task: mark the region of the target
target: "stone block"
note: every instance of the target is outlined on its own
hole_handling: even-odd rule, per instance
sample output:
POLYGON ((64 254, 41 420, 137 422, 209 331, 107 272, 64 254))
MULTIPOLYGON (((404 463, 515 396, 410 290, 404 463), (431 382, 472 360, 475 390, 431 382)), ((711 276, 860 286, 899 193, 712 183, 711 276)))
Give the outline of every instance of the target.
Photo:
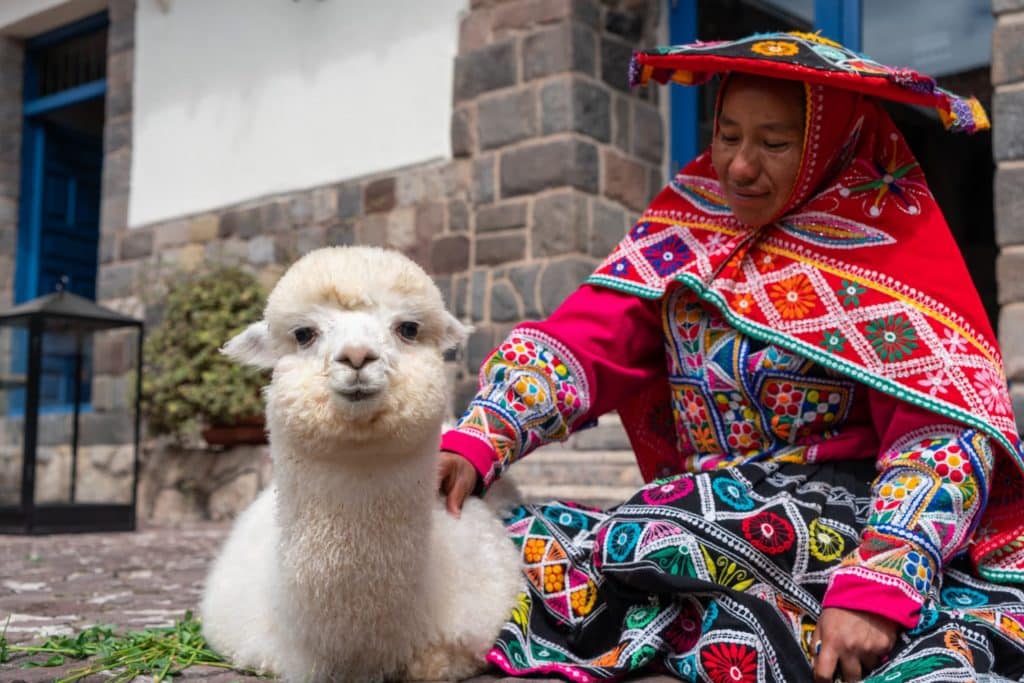
POLYGON ((102 178, 103 195, 127 195, 130 190, 131 156, 131 149, 127 148, 106 154, 103 161, 102 178))
POLYGON ((344 219, 354 217, 362 213, 362 191, 358 184, 352 183, 348 183, 338 186, 337 193, 337 218, 344 219))
POLYGON ((994 194, 995 233, 997 243, 1001 245, 1024 244, 1024 163, 999 164, 995 177, 994 194))
POLYGON ((643 14, 636 12, 610 10, 605 15, 604 29, 609 33, 615 35, 632 44, 640 43, 643 37, 644 19, 643 14))
POLYGON ((526 254, 526 238, 524 234, 517 233, 515 234, 496 235, 477 238, 475 246, 475 265, 493 265, 522 260, 526 254))
POLYGON ((541 196, 534 201, 533 219, 530 230, 531 238, 531 256, 535 258, 545 258, 568 253, 585 251, 588 228, 587 196, 571 190, 567 190, 541 196))
MULTIPOLYGON (((290 201, 286 200, 266 202, 259 207, 259 232, 254 234, 281 233, 291 232, 293 226, 291 215, 290 201)), ((245 237, 250 236, 243 233, 241 236, 245 237)))
POLYGON ((492 155, 472 161, 472 178, 471 199, 476 204, 489 204, 495 200, 495 159, 492 155))
POLYGON ((476 214, 476 233, 509 229, 522 227, 526 225, 527 205, 525 201, 516 201, 487 206, 479 208, 476 214))
POLYGON ((661 163, 664 151, 664 128, 661 113, 653 106, 639 101, 634 103, 632 121, 633 152, 639 157, 656 165, 661 163))
POLYGON ((94 348, 93 359, 94 373, 101 375, 123 375, 136 369, 137 338, 135 334, 111 333, 105 333, 94 336, 94 348))
POLYGON ((477 130, 479 145, 485 151, 510 144, 536 135, 538 129, 536 107, 532 90, 525 88, 508 94, 500 94, 482 98, 478 101, 477 112, 477 130))
POLYGON ((463 54, 485 48, 490 41, 491 35, 491 12, 487 9, 467 13, 460 22, 459 30, 458 53, 463 54))
POLYGON ((450 132, 452 156, 456 158, 470 157, 474 150, 474 140, 472 120, 472 113, 469 107, 460 107, 453 112, 450 125, 450 132))
POLYGON ((494 331, 489 326, 479 328, 475 330, 468 336, 466 347, 466 363, 471 372, 478 370, 495 349, 497 342, 495 338, 494 331))
POLYGON ((309 252, 327 245, 327 226, 321 225, 313 225, 313 226, 302 228, 295 231, 295 245, 296 255, 300 256, 309 252))
POLYGON ((270 235, 262 235, 249 240, 247 247, 247 258, 248 262, 254 265, 264 265, 278 262, 278 249, 274 236, 270 235))
MULTIPOLYGON (((108 232, 100 234, 99 238, 98 259, 99 263, 104 265, 112 262, 117 259, 117 244, 119 233, 108 232)), ((10 253, 14 253, 14 249, 12 245, 10 253)))
POLYGON ((461 272, 468 268, 469 263, 470 241, 465 235, 444 235, 434 239, 431 243, 429 261, 429 271, 434 274, 448 274, 461 272))
POLYGON ((471 275, 471 279, 469 289, 469 297, 470 313, 472 321, 480 321, 484 319, 487 288, 487 272, 484 270, 474 270, 471 275))
POLYGON ((365 217, 355 223, 355 230, 356 244, 366 246, 375 246, 384 247, 387 242, 387 233, 388 227, 387 218, 387 214, 377 213, 365 217))
POLYGON ((208 214, 192 218, 188 223, 188 240, 192 242, 208 242, 218 237, 220 229, 220 219, 218 215, 214 214, 208 214))
POLYGON ((132 89, 134 62, 134 50, 127 50, 119 53, 113 53, 108 56, 107 69, 107 90, 105 106, 105 115, 111 120, 131 113, 133 108, 132 89))
POLYGON ((97 290, 97 299, 105 299, 120 298, 130 296, 136 292, 139 279, 139 264, 135 262, 117 262, 100 268, 98 277, 97 290))
POLYGON ((615 200, 636 211, 642 211, 646 206, 648 198, 648 169, 638 162, 610 150, 606 149, 603 154, 604 174, 604 185, 602 193, 607 197, 615 200))
POLYGON ((993 96, 993 149, 994 157, 998 161, 1024 158, 1024 85, 1005 87, 997 87, 993 96))
POLYGON ((583 80, 567 77, 547 84, 540 90, 542 131, 546 135, 568 131, 579 132, 603 142, 609 142, 611 134, 611 97, 604 88, 583 80))
POLYGON ((464 275, 455 275, 453 278, 453 298, 451 304, 453 314, 460 319, 465 319, 468 314, 467 295, 467 291, 469 283, 469 278, 464 275))
POLYGON ((497 281, 491 288, 490 317, 493 322, 519 322, 522 318, 521 306, 514 288, 506 281, 497 281))
POLYGON ((595 198, 591 203, 591 226, 588 244, 588 253, 593 256, 602 259, 608 256, 625 235, 629 227, 626 212, 617 206, 595 198))
POLYGON ((564 300, 571 293, 591 274, 595 265, 592 260, 580 258, 568 258, 547 264, 540 276, 540 282, 541 310, 544 317, 549 316, 564 300))
POLYGON ((178 219, 157 225, 152 227, 153 243, 151 248, 155 251, 159 251, 164 248, 169 247, 175 247, 187 244, 190 240, 190 222, 186 219, 178 219))
POLYGON ((111 20, 108 29, 108 51, 112 53, 130 50, 134 47, 135 39, 135 24, 133 12, 128 12, 115 19, 111 12, 111 20))
POLYGON ((1024 303, 1024 263, 1024 245, 1013 245, 1004 247, 999 254, 996 263, 996 278, 998 289, 998 300, 1001 305, 1015 302, 1024 303))
POLYGON ((1000 346, 1003 354, 1006 377, 1013 382, 1024 382, 1024 303, 1011 303, 1001 307, 998 326, 1000 346))
POLYGON ((386 245, 404 252, 412 248, 416 243, 415 222, 415 209, 411 207, 402 207, 388 213, 386 219, 386 245))
POLYGON ((128 115, 124 115, 115 119, 107 119, 105 123, 104 134, 104 148, 107 154, 115 151, 132 147, 132 117, 128 115))
POLYGON ((326 226, 325 243, 326 246, 343 246, 352 245, 356 243, 355 221, 351 220, 336 220, 326 226))
POLYGON ((332 187, 320 187, 313 190, 311 194, 312 210, 312 220, 318 223, 324 222, 336 217, 338 210, 338 197, 336 188, 332 187))
POLYGON ((236 477, 212 491, 209 496, 208 503, 209 518, 213 521, 224 521, 233 519, 255 499, 260 490, 260 479, 258 474, 254 472, 242 472, 236 477))
POLYGON ((485 92, 514 85, 516 81, 516 60, 515 41, 508 40, 462 54, 455 59, 453 92, 456 103, 471 99, 485 92))
POLYGON ((466 202, 461 200, 454 200, 448 204, 448 232, 467 232, 469 228, 469 209, 466 202))
POLYGON ((289 217, 294 227, 304 227, 308 225, 312 222, 313 210, 311 194, 307 192, 300 192, 289 199, 288 210, 289 217))
POLYGON ((998 14, 1020 10, 1024 10, 1024 0, 992 0, 992 9, 993 13, 998 14))
POLYGON ((992 34, 992 51, 991 80, 993 85, 1001 85, 1015 81, 1024 80, 1024 14, 1004 16, 998 19, 992 34))
POLYGON ((508 274, 508 280, 515 289, 517 294, 523 305, 522 313, 523 319, 538 319, 542 316, 536 291, 536 286, 541 266, 537 264, 510 268, 508 274))
POLYGON ((1010 394, 1013 412, 1016 419, 1017 429, 1018 433, 1024 433, 1024 382, 1017 384, 1011 384, 1010 389, 1010 394))
POLYGON ((418 204, 415 208, 415 233, 419 241, 428 243, 433 236, 443 232, 445 223, 445 209, 442 203, 434 201, 428 201, 418 204))
POLYGON ((241 238, 248 238, 260 234, 262 223, 259 206, 243 209, 229 209, 222 214, 219 226, 219 235, 220 239, 241 238))
POLYGON ((595 38, 593 30, 573 21, 536 32, 524 38, 522 50, 523 66, 523 76, 525 80, 531 80, 569 71, 574 71, 591 75, 595 74, 594 53, 595 38))
POLYGON ((153 253, 153 234, 151 230, 143 228, 136 228, 127 230, 122 236, 120 246, 120 250, 121 258, 127 260, 141 259, 146 258, 153 253))
POLYGON ((363 205, 367 214, 371 213, 385 211, 389 211, 396 206, 396 181, 394 177, 388 177, 369 182, 364 189, 363 205))
POLYGON ((550 142, 541 142, 504 152, 500 160, 501 197, 507 197, 535 193, 550 188, 568 186, 596 194, 598 187, 598 159, 596 146, 574 139, 563 139, 550 142))
POLYGON ((128 193, 115 195, 113 194, 103 196, 100 209, 101 214, 100 219, 101 232, 115 232, 126 229, 128 224, 128 208, 129 202, 128 193))
POLYGON ((602 36, 600 44, 600 57, 601 61, 600 76, 603 81, 614 88, 624 92, 630 92, 628 70, 632 55, 632 47, 628 44, 607 36, 602 36))

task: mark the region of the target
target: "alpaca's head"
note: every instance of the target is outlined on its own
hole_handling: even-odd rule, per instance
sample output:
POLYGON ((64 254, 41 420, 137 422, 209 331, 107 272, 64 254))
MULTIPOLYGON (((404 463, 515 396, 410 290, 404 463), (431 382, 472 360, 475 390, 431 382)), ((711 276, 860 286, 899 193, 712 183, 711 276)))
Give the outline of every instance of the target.
POLYGON ((240 362, 273 369, 273 380, 267 391, 267 415, 272 441, 282 436, 304 451, 303 456, 329 459, 338 445, 355 441, 414 442, 437 430, 447 405, 442 352, 465 339, 466 329, 446 311, 439 290, 422 268, 398 253, 369 247, 328 247, 308 253, 289 268, 270 294, 262 322, 255 323, 227 343, 223 352, 240 362))

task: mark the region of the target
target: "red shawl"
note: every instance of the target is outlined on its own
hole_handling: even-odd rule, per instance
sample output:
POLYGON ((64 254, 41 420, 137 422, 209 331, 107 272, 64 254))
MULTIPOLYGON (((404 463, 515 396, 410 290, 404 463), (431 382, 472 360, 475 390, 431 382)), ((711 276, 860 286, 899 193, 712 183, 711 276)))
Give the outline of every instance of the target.
MULTIPOLYGON (((920 168, 897 128, 875 99, 848 88, 844 77, 833 88, 805 78, 806 118, 801 167, 791 196, 776 222, 755 230, 738 222, 726 204, 707 151, 686 166, 660 194, 588 282, 650 298, 660 298, 674 280, 691 288, 743 333, 793 351, 874 388, 990 435, 1001 447, 987 508, 970 550, 981 574, 992 580, 1024 581, 1024 520, 1014 508, 1024 504, 1024 465, 999 349, 963 259, 920 168)), ((637 454, 676 448, 666 381, 657 394, 639 397, 621 412, 637 454)), ((786 53, 787 40, 802 47, 816 39, 800 33, 799 42, 780 35, 747 39, 750 50, 767 43, 786 53)), ((658 58, 659 69, 695 69, 683 47, 658 58)), ((943 91, 932 103, 941 107, 940 99, 956 112, 958 99, 943 91)), ((699 68, 708 68, 705 44, 699 46, 699 68)), ((976 129, 980 107, 968 107, 976 129)), ((777 76, 793 77, 793 70, 780 67, 777 76)), ((642 65, 654 62, 642 53, 636 57, 642 65)), ((962 113, 959 128, 969 128, 962 113)), ((743 57, 737 70, 747 71, 743 57)))

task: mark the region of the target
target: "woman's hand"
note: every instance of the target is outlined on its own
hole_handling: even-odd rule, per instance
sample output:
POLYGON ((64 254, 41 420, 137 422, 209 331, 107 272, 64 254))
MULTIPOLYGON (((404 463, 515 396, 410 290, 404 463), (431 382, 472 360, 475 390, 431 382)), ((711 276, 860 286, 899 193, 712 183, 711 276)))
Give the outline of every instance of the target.
POLYGON ((820 643, 820 649, 815 657, 813 670, 815 683, 831 683, 841 674, 842 680, 850 683, 860 680, 877 666, 883 657, 888 654, 895 645, 899 624, 874 613, 838 608, 824 608, 811 642, 815 644, 820 643))
POLYGON ((476 485, 478 475, 474 466, 467 460, 458 454, 448 451, 441 451, 440 458, 438 481, 439 491, 446 495, 446 509, 454 517, 458 518, 465 500, 472 492, 476 485))

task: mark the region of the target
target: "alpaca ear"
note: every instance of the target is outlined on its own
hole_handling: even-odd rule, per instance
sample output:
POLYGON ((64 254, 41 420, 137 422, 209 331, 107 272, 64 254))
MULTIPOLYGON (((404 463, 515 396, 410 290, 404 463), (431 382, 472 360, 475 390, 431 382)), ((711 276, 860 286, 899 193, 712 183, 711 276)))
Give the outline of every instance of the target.
POLYGON ((245 330, 228 341, 219 351, 239 363, 266 369, 273 368, 279 358, 279 354, 275 352, 269 331, 269 327, 264 319, 248 326, 245 330))
POLYGON ((464 325, 448 312, 443 313, 444 326, 442 336, 439 345, 442 350, 446 351, 456 347, 464 343, 472 330, 471 327, 464 325))

